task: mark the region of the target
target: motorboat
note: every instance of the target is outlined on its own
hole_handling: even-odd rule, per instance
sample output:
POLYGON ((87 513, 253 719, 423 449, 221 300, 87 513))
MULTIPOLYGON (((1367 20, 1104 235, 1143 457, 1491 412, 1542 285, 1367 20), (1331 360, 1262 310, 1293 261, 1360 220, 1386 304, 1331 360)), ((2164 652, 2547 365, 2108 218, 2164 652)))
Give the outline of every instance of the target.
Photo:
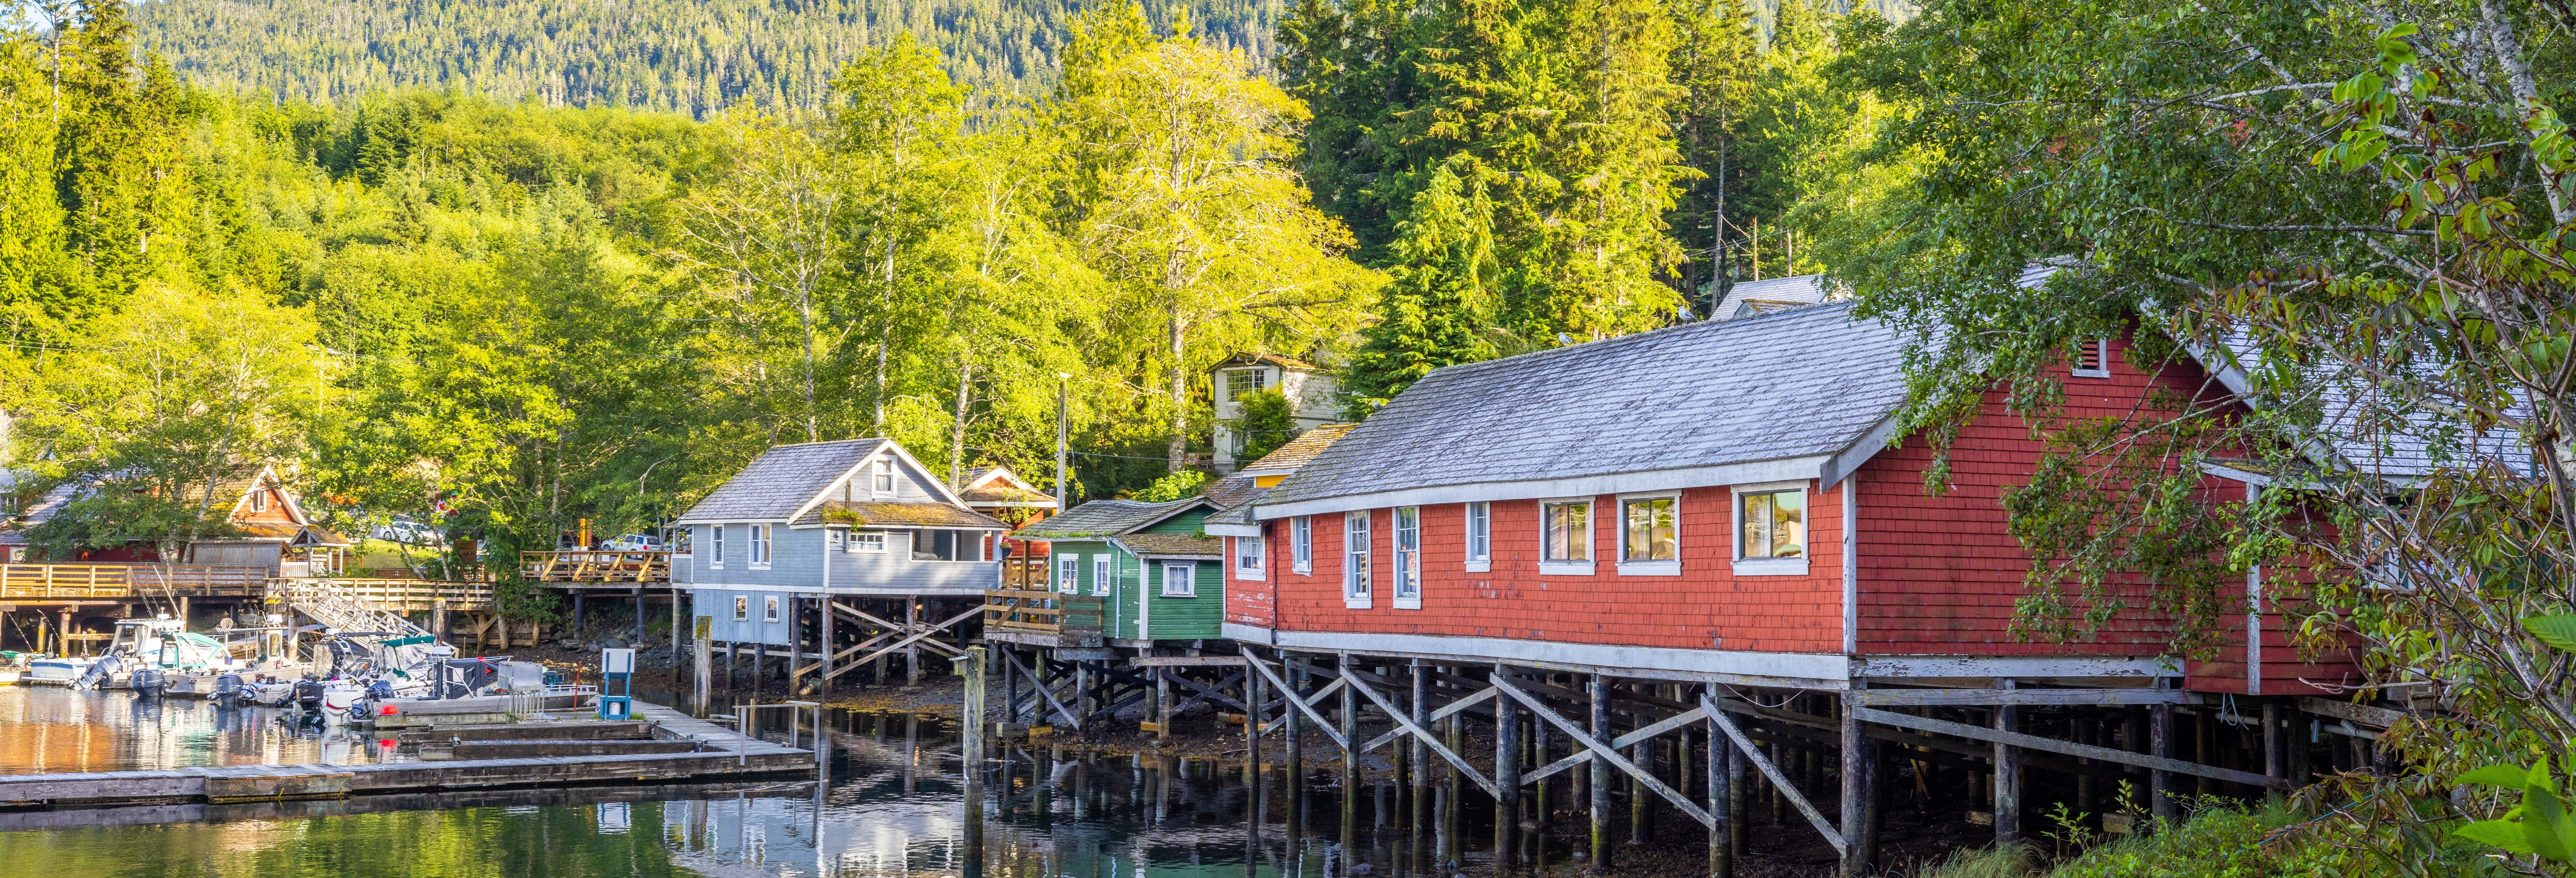
POLYGON ((29 660, 22 682, 33 684, 69 686, 84 676, 99 661, 99 657, 81 656, 40 656, 29 660))

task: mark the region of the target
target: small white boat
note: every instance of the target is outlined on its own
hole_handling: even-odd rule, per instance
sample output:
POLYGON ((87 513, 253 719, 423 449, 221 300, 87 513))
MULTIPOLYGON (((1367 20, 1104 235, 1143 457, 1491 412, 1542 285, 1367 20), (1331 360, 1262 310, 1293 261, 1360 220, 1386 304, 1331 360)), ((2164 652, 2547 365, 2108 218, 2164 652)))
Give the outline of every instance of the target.
POLYGON ((100 659, 94 657, 48 656, 30 660, 22 682, 46 685, 70 685, 91 669, 100 659))

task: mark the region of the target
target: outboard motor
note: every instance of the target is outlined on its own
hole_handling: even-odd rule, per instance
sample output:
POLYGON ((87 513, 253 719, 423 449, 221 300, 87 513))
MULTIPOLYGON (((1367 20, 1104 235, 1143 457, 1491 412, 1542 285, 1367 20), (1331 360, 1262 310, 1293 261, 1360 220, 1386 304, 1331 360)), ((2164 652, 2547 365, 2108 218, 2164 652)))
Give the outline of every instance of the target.
POLYGON ((129 678, 129 686, 141 697, 159 697, 166 686, 166 678, 162 669, 151 667, 143 667, 135 670, 129 678))
POLYGON ((395 690, 393 684, 389 681, 380 679, 371 683, 366 690, 366 697, 371 700, 389 700, 395 697, 395 690))
POLYGON ((89 666, 71 684, 71 688, 83 690, 93 690, 98 688, 104 683, 113 679, 115 672, 122 666, 119 658, 111 655, 100 659, 89 666))
POLYGON ((308 713, 318 712, 322 706, 325 688, 322 683, 310 677, 295 683, 292 697, 299 710, 308 713))
POLYGON ((219 706, 223 708, 234 708, 238 706, 243 694, 243 682, 240 675, 227 673, 217 676, 215 683, 215 696, 219 706))

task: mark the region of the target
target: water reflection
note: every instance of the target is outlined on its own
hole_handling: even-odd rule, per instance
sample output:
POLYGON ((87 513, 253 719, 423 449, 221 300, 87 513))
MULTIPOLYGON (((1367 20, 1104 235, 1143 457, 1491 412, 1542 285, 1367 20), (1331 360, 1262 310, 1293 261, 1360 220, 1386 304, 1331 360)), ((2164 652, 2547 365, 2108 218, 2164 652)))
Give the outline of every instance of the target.
MULTIPOLYGON (((334 801, 0 813, 0 872, 66 878, 109 876, 487 875, 492 876, 964 876, 974 878, 1263 878, 1414 875, 1430 846, 1405 847, 1402 791, 1380 785, 1360 790, 1352 843, 1311 835, 1288 841, 1285 771, 1270 771, 1252 786, 1241 761, 1098 753, 1072 747, 1000 748, 984 785, 988 815, 981 858, 968 857, 957 737, 949 720, 902 714, 829 715, 830 783, 789 777, 754 783, 471 792, 334 801)), ((1339 790, 1323 786, 1305 791, 1310 823, 1338 831, 1339 790)), ((1313 763, 1321 778, 1331 763, 1313 763)))
POLYGON ((140 698, 128 691, 73 691, 59 686, 0 686, 0 773, 57 773, 272 764, 359 764, 409 758, 381 750, 361 733, 294 728, 290 711, 264 708, 221 709, 211 701, 176 698, 140 698))

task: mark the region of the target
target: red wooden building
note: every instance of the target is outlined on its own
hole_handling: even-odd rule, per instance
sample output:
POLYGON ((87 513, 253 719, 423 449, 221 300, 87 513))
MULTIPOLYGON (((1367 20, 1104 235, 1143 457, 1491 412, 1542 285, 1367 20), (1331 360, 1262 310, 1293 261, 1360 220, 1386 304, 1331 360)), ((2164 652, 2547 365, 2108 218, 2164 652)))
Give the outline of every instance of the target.
MULTIPOLYGON (((2211 763, 2201 775, 2249 783, 2283 772, 2284 723, 2261 724, 2260 749, 2241 754, 2231 726, 2253 711, 2220 696, 2277 703, 2356 676, 2350 665, 2309 663, 2286 643, 2276 607, 2232 617, 2233 638, 2218 661, 2186 662, 2167 656, 2168 627, 2153 619, 2124 621, 2077 643, 2026 640, 2008 631, 2033 560, 2008 531, 2002 493, 2029 480, 2043 444, 1996 390, 1956 441, 1947 491, 1924 489, 1933 454, 1922 437, 1892 435, 1904 392, 1904 333, 1831 304, 1722 322, 1705 322, 1432 372, 1269 491, 1236 524, 1207 527, 1238 542, 1259 538, 1256 568, 1230 545, 1226 635, 1258 653, 1325 655, 1387 669, 1419 664, 1589 680, 1651 693, 1679 683, 1717 694, 1807 695, 1818 721, 1842 724, 1847 759, 1873 735, 1848 718, 1910 725, 1926 741, 1958 742, 1932 705, 1969 705, 1978 727, 2009 727, 2021 705, 2048 705, 2049 738, 2211 763), (2175 752, 2174 710, 2200 720, 2191 752, 2175 752)), ((2157 386, 2192 397, 2226 392, 2232 381, 2187 363, 2146 375, 2126 361, 2122 339, 2089 344, 2064 367, 2068 416, 2127 416, 2157 386)), ((1995 759, 1965 765, 1989 791, 1981 801, 2007 836, 2015 821, 2018 769, 1995 759)), ((1868 859, 1864 812, 1851 793, 1867 774, 1843 771, 1845 858, 1868 859)), ((2241 497, 2255 477, 2223 469, 2208 474, 2207 491, 2241 497)), ((2154 771, 2159 791, 2176 775, 2154 771)))

